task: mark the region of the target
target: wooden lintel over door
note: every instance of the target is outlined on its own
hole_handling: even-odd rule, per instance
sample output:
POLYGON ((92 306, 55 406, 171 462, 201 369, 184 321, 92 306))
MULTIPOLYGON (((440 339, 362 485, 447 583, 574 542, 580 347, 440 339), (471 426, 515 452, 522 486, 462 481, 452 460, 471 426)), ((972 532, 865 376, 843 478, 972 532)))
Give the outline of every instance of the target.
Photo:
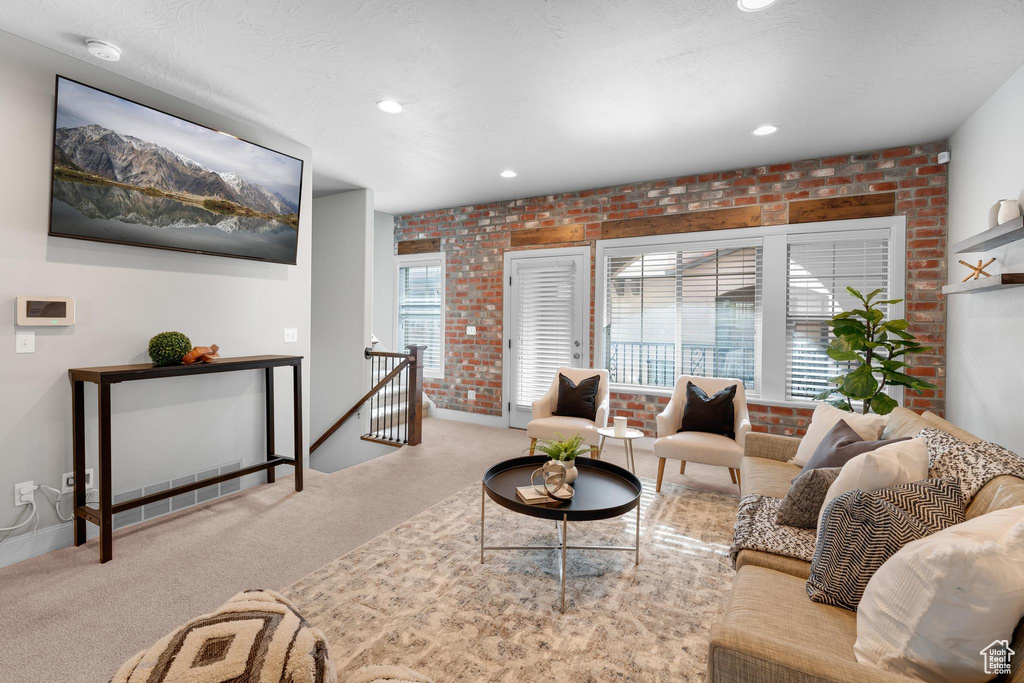
POLYGON ((761 209, 759 205, 751 205, 724 209, 700 211, 662 216, 611 221, 603 222, 601 239, 609 239, 683 233, 761 226, 761 209))
POLYGON ((433 253, 440 252, 440 238, 425 238, 422 239, 399 241, 397 248, 397 255, 433 253))
POLYGON ((823 221, 893 216, 896 212, 896 196, 893 192, 862 195, 843 196, 793 201, 789 202, 789 223, 794 224, 823 221))
POLYGON ((547 227, 518 229, 511 231, 511 244, 512 248, 519 247, 579 242, 585 239, 584 224, 570 224, 547 227))

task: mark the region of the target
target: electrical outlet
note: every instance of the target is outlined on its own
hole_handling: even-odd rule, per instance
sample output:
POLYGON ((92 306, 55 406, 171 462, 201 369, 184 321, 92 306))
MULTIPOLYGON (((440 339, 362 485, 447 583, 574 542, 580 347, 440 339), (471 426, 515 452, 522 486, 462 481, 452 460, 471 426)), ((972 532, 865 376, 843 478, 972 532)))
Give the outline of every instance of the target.
POLYGON ((468 400, 472 401, 476 400, 476 394, 475 390, 470 389, 472 390, 468 390, 468 395, 467 393, 468 400))
POLYGON ((284 328, 283 338, 285 343, 294 343, 298 341, 298 335, 297 328, 284 328))
POLYGON ((18 331, 16 334, 16 353, 35 353, 35 331, 18 331))
POLYGON ((22 506, 32 504, 34 501, 34 494, 35 486, 33 481, 28 481, 14 485, 15 506, 22 506))
MULTIPOLYGON (((61 485, 61 490, 62 494, 72 493, 74 489, 74 472, 63 473, 61 485)), ((86 469, 86 477, 85 482, 87 491, 93 487, 94 473, 93 469, 86 469)))
POLYGON ((469 336, 476 336, 477 332, 477 327, 475 326, 467 326, 466 329, 466 335, 469 336))

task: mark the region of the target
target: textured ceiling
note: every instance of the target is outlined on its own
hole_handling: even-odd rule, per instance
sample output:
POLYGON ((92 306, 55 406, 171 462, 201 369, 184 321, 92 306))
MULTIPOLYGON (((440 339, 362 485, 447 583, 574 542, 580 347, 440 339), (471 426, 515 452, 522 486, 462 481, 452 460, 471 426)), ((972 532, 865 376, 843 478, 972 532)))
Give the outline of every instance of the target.
POLYGON ((742 13, 732 0, 155 0, 41 0, 0 3, 0 28, 201 105, 272 128, 314 149, 314 191, 319 195, 353 187, 373 188, 380 211, 403 212, 533 195, 945 138, 1024 62, 1024 7, 1021 0, 782 0, 763 13, 742 13), (120 63, 102 63, 87 56, 82 41, 87 36, 109 40, 124 49, 120 63), (404 102, 407 111, 397 116, 378 113, 373 104, 384 97, 404 102), (748 132, 765 121, 783 127, 774 137, 754 138, 748 132), (512 167, 521 175, 508 181, 497 174, 512 167))

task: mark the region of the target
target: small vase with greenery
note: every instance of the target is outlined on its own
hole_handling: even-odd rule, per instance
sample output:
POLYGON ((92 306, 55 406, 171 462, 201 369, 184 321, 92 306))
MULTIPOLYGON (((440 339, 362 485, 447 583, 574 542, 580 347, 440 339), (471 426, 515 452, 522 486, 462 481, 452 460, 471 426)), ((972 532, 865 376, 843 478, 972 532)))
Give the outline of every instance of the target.
POLYGON ((837 314, 829 323, 835 336, 826 352, 829 358, 841 363, 851 362, 852 370, 828 380, 836 386, 824 390, 815 397, 847 411, 853 411, 852 401, 861 401, 864 415, 871 410, 880 415, 888 414, 899 404, 883 391, 889 386, 903 386, 919 393, 936 385, 902 371, 910 365, 906 361, 908 356, 932 351, 932 347, 922 346, 907 330, 909 324, 905 319, 887 320, 881 306, 900 303, 903 299, 873 300, 883 290, 877 289, 865 296, 851 287, 847 287, 848 292, 862 303, 863 307, 837 314))
POLYGON ((556 439, 538 442, 537 449, 554 460, 562 463, 566 470, 566 483, 572 483, 576 479, 578 472, 574 462, 577 457, 587 452, 589 448, 583 445, 583 437, 578 433, 569 438, 565 438, 562 434, 556 433, 556 439))

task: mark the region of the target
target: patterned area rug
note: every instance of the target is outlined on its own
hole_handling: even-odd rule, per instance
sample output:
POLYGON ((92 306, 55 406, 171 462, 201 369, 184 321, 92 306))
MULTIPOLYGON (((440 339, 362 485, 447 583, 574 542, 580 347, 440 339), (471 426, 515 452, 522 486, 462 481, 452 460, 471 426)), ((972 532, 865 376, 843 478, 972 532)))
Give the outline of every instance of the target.
MULTIPOLYGON (((668 484, 657 494, 651 481, 644 480, 641 514, 641 556, 637 567, 630 552, 569 551, 566 614, 560 614, 558 567, 555 551, 489 551, 481 565, 479 551, 481 486, 471 486, 315 572, 283 591, 310 623, 325 632, 340 681, 350 673, 370 664, 403 664, 438 681, 704 681, 709 630, 719 619, 733 579, 728 554, 737 507, 737 498, 668 484)), ((524 517, 487 500, 487 545, 555 545, 559 540, 554 522, 524 517)), ((635 511, 618 519, 569 524, 569 545, 633 545, 635 511)))

